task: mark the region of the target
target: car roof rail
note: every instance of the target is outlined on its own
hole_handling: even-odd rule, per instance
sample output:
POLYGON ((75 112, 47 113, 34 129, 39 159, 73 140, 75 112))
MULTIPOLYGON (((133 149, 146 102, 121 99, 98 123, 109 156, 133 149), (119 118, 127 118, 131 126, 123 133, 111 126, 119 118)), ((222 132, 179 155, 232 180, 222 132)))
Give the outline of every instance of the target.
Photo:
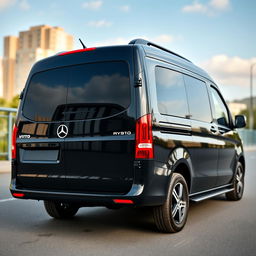
POLYGON ((191 61, 180 55, 163 47, 156 44, 152 42, 142 39, 138 38, 140 39, 135 39, 129 42, 129 44, 141 44, 143 45, 152 46, 161 50, 172 54, 189 62, 191 62, 191 61))

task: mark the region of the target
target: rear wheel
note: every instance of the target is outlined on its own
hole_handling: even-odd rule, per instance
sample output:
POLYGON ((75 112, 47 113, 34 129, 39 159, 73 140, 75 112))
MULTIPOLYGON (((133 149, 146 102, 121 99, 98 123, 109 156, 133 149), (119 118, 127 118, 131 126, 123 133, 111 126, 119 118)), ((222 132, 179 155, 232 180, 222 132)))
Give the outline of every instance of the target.
POLYGON ((44 201, 44 205, 47 212, 51 217, 58 219, 65 219, 73 217, 77 212, 79 208, 79 207, 69 203, 56 202, 52 201, 44 201))
POLYGON ((237 166, 233 183, 233 186, 234 190, 230 192, 226 193, 226 198, 229 200, 233 201, 237 201, 241 199, 243 195, 244 187, 244 170, 243 166, 239 161, 237 165, 237 166))
POLYGON ((173 173, 169 187, 168 194, 166 202, 162 205, 153 208, 153 214, 156 225, 159 231, 167 233, 172 233, 180 231, 185 226, 187 218, 189 206, 189 196, 188 189, 186 181, 182 175, 178 173, 173 173))

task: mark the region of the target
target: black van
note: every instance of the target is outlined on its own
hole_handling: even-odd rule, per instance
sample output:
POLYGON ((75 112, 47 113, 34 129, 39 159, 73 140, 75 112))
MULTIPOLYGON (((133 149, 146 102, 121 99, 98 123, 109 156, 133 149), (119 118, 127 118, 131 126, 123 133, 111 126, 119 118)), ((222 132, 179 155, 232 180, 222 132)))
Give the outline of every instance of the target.
POLYGON ((225 193, 228 200, 240 200, 243 194, 244 186, 245 160, 242 143, 236 129, 245 126, 245 117, 240 115, 233 121, 229 110, 216 84, 205 72, 183 57, 151 42, 136 38, 127 45, 83 49, 62 53, 38 62, 33 66, 23 93, 13 134, 11 194, 16 198, 42 200, 49 215, 55 218, 66 218, 74 216, 80 207, 93 206, 105 206, 109 208, 116 208, 124 206, 151 206, 157 228, 163 232, 176 232, 181 230, 186 222, 190 200, 196 202, 225 193))

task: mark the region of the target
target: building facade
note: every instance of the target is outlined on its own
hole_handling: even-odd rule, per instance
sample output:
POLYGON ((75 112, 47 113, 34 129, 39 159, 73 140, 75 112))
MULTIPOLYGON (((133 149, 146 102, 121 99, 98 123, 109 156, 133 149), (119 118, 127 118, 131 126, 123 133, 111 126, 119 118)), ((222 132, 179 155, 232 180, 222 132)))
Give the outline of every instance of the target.
POLYGON ((0 58, 0 97, 3 97, 3 71, 2 73, 3 65, 2 58, 0 58))
POLYGON ((15 94, 15 75, 16 59, 16 55, 18 43, 18 38, 14 36, 6 36, 4 39, 4 51, 2 65, 3 71, 3 76, 2 80, 3 84, 3 97, 8 100, 10 100, 15 94))
MULTIPOLYGON (((19 37, 17 39, 17 45, 16 49, 13 45, 4 45, 4 49, 5 51, 8 47, 15 51, 15 61, 11 69, 10 77, 14 80, 13 84, 9 81, 4 81, 4 97, 9 99, 21 92, 25 85, 25 83, 31 68, 35 62, 47 57, 51 56, 57 53, 57 52, 71 50, 73 49, 73 37, 65 32, 63 28, 59 27, 53 27, 46 25, 41 25, 32 27, 27 31, 23 31, 19 33, 19 37)), ((3 70, 4 76, 6 76, 7 67, 4 65, 3 70)))
POLYGON ((245 110, 247 107, 247 105, 243 103, 231 102, 227 104, 229 105, 228 106, 230 110, 230 112, 231 112, 233 116, 237 115, 241 113, 241 111, 245 110))

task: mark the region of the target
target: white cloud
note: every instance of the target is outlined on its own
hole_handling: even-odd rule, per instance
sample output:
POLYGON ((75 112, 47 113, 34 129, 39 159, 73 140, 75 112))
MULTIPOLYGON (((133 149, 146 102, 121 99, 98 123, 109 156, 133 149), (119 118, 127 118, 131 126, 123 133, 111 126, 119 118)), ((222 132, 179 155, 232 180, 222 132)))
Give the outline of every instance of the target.
POLYGON ((183 12, 188 13, 199 13, 206 14, 211 16, 217 13, 217 12, 224 11, 228 10, 228 9, 230 6, 230 0, 212 0, 208 2, 203 4, 196 0, 192 3, 192 4, 184 6, 182 9, 183 12))
POLYGON ((16 3, 16 0, 0 0, 0 11, 1 11, 12 6, 16 3))
MULTIPOLYGON (((246 59, 238 57, 230 57, 224 54, 214 56, 210 59, 201 63, 201 65, 204 69, 208 71, 211 76, 215 79, 217 84, 220 84, 224 86, 237 86, 241 88, 245 88, 249 86, 249 81, 250 67, 252 63, 256 63, 256 57, 250 59, 246 59)), ((255 68, 255 76, 256 74, 256 66, 255 68)))
POLYGON ((20 0, 19 3, 19 5, 20 9, 25 10, 29 10, 30 9, 30 5, 27 0, 20 0))
POLYGON ((30 9, 30 5, 28 1, 26 0, 0 0, 0 11, 1 11, 8 8, 12 6, 17 6, 22 10, 26 10, 30 9))
POLYGON ((160 35, 156 37, 155 37, 151 40, 157 43, 169 43, 173 42, 174 38, 173 36, 167 34, 164 34, 160 35))
POLYGON ((88 22, 88 26, 99 28, 102 27, 108 27, 112 25, 112 23, 108 21, 104 20, 99 20, 97 21, 92 21, 88 22))
POLYGON ((104 3, 101 1, 89 1, 91 2, 86 2, 82 4, 82 7, 86 9, 95 10, 99 9, 102 5, 104 3))
POLYGON ((200 13, 206 13, 207 11, 207 6, 204 5, 196 1, 194 1, 191 5, 187 5, 182 8, 182 11, 185 12, 189 13, 193 12, 200 13))
POLYGON ((230 4, 229 0, 211 0, 209 4, 211 6, 214 8, 222 10, 224 10, 228 8, 229 8, 230 4))
POLYGON ((124 5, 120 7, 120 10, 124 12, 129 12, 131 8, 130 7, 129 5, 124 5))

